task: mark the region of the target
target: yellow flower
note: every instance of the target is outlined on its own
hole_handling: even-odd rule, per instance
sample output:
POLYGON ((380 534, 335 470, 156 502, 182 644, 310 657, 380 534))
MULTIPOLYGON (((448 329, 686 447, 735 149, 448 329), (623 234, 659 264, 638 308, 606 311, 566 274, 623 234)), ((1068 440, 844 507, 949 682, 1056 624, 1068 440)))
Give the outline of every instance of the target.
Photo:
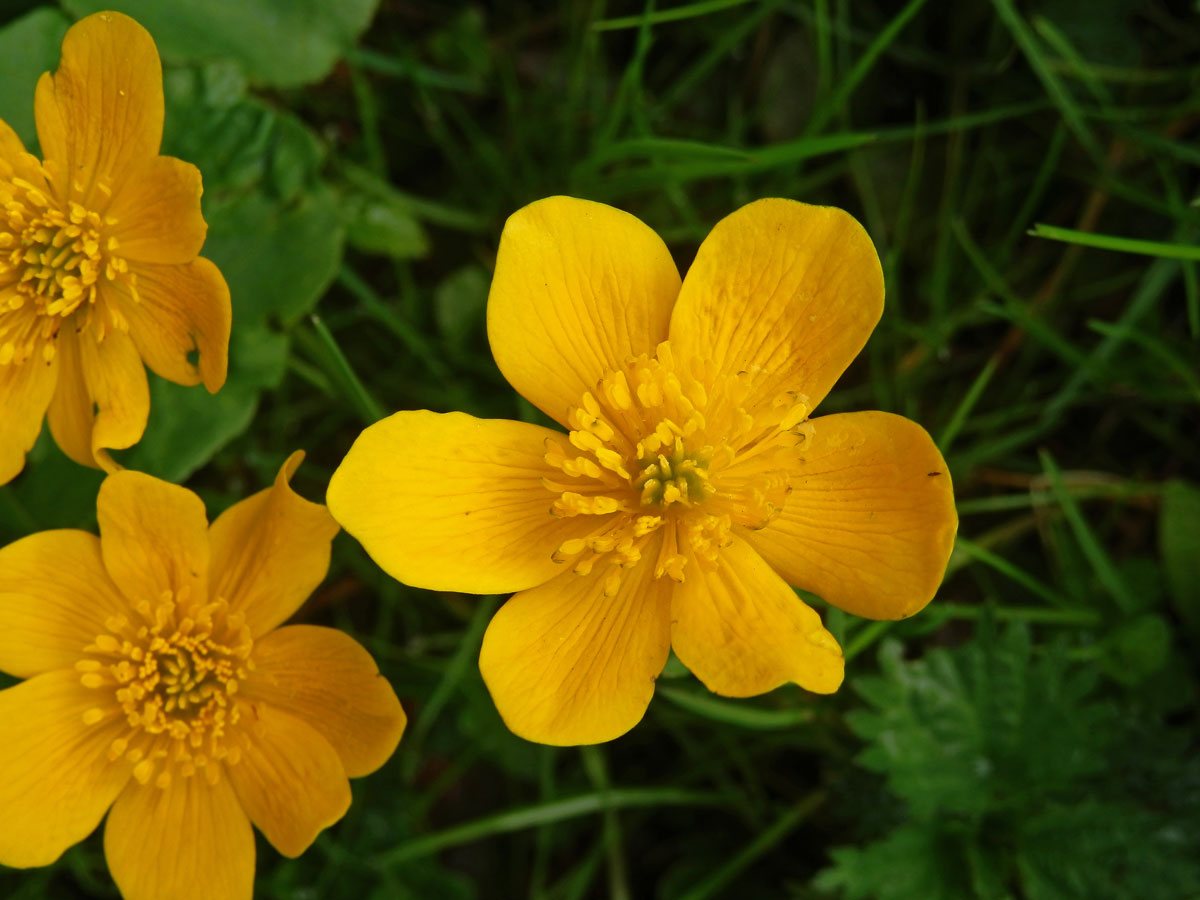
POLYGON ((36 87, 35 116, 44 162, 27 153, 14 131, 0 120, 0 410, 0 485, 18 475, 47 415, 53 437, 66 454, 82 464, 114 469, 107 449, 130 447, 142 437, 150 407, 144 363, 167 380, 217 391, 225 381, 231 317, 229 291, 216 265, 198 256, 207 232, 200 208, 201 177, 194 165, 159 155, 164 113, 161 64, 152 37, 132 19, 111 11, 84 18, 66 33, 59 70, 44 74, 36 87))
POLYGON ((921 426, 896 415, 870 411, 807 418, 865 343, 882 312, 883 280, 877 254, 862 227, 843 211, 773 198, 750 204, 721 221, 704 241, 683 283, 664 243, 638 219, 605 205, 557 196, 529 205, 509 218, 502 237, 487 312, 490 343, 500 370, 519 392, 569 431, 569 436, 534 424, 404 411, 365 429, 332 479, 327 498, 332 514, 392 576, 420 588, 481 593, 517 592, 489 623, 480 658, 482 675, 507 726, 527 739, 562 745, 612 740, 643 717, 670 649, 711 691, 749 697, 792 681, 814 692, 833 692, 844 678, 841 648, 788 585, 807 589, 849 612, 873 618, 901 618, 921 610, 940 585, 957 524, 949 475, 936 447, 921 426))
POLYGON ((236 504, 208 525, 203 502, 192 492, 131 470, 111 474, 102 484, 97 502, 100 537, 77 530, 42 531, 0 549, 0 669, 27 680, 0 693, 0 864, 19 867, 46 865, 90 833, 109 809, 103 842, 110 870, 125 900, 250 900, 256 850, 250 822, 284 855, 299 856, 322 830, 342 817, 351 801, 348 777, 364 776, 381 766, 395 749, 405 725, 404 712, 367 651, 337 630, 305 625, 276 627, 296 610, 326 574, 336 524, 325 509, 294 494, 287 483, 304 455, 298 452, 284 465, 273 487, 236 504))

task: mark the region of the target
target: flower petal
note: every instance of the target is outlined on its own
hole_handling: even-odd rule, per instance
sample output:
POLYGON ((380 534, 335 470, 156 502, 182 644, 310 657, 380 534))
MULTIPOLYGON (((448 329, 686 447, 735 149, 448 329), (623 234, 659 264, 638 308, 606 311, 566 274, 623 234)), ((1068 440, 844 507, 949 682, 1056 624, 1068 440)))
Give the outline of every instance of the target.
POLYGON ((317 730, 337 752, 349 777, 360 777, 376 770, 392 755, 404 730, 407 719, 394 692, 368 652, 348 635, 330 628, 299 625, 285 627, 264 636, 254 647, 255 669, 239 691, 242 696, 259 700, 303 720, 317 730))
POLYGON ((84 377, 78 339, 73 330, 69 328, 59 331, 55 359, 59 371, 47 412, 47 420, 55 442, 65 454, 79 464, 95 467, 96 463, 91 452, 91 439, 95 416, 95 406, 84 377))
POLYGON ((63 41, 61 61, 55 74, 45 73, 38 82, 35 98, 35 116, 41 149, 55 189, 60 198, 77 200, 90 209, 103 208, 107 199, 105 188, 96 188, 99 180, 110 191, 121 188, 131 173, 142 171, 149 159, 157 155, 161 142, 164 114, 161 64, 153 39, 143 27, 127 16, 114 12, 102 12, 84 18, 69 29, 63 41))
POLYGON ((92 832, 130 777, 132 766, 124 760, 110 762, 107 753, 112 742, 128 728, 115 703, 96 724, 84 725, 84 712, 96 708, 98 693, 81 686, 78 674, 70 669, 41 674, 0 693, 0 802, 0 864, 16 867, 42 866, 54 862, 65 850, 92 832))
POLYGON ((141 165, 136 177, 128 180, 115 192, 107 215, 116 220, 109 233, 117 239, 119 256, 130 261, 155 264, 184 264, 196 258, 205 242, 207 226, 201 213, 202 184, 200 171, 196 166, 172 157, 156 156, 141 165))
POLYGON ((205 507, 199 497, 190 491, 142 473, 126 470, 109 475, 101 485, 96 502, 104 567, 132 606, 144 601, 156 604, 165 592, 171 592, 177 602, 208 602, 209 548, 205 507))
POLYGON ((28 152, 21 139, 7 123, 0 119, 0 176, 9 179, 14 175, 32 183, 38 190, 44 190, 46 186, 40 163, 36 157, 28 152))
POLYGON ((543 459, 548 441, 566 442, 564 436, 538 425, 502 420, 482 420, 460 413, 439 414, 426 411, 402 411, 365 429, 332 477, 326 500, 333 515, 385 571, 405 583, 422 588, 477 593, 506 593, 543 583, 563 570, 550 557, 562 542, 599 526, 600 522, 580 522, 595 517, 557 518, 550 514, 554 495, 543 486, 541 479, 561 474, 543 459))
POLYGON ((816 407, 867 341, 883 310, 884 285, 880 262, 868 235, 854 218, 838 208, 813 206, 783 199, 763 199, 747 205, 719 222, 702 244, 684 282, 671 319, 670 340, 678 358, 710 359, 715 376, 747 371, 755 375, 754 399, 767 402, 787 390, 806 393, 810 410, 816 407))
POLYGON ((654 684, 669 654, 669 585, 653 578, 653 566, 647 561, 624 572, 616 596, 605 597, 605 583, 610 571, 602 566, 587 576, 565 572, 546 584, 515 594, 497 613, 486 631, 480 656, 480 670, 500 714, 511 731, 528 740, 560 746, 599 743, 621 736, 640 721, 654 693, 654 684))
POLYGON ((837 642, 822 625, 818 614, 804 603, 750 546, 736 536, 728 547, 723 548, 717 569, 706 571, 693 560, 688 565, 683 583, 676 586, 672 602, 672 645, 679 658, 711 691, 725 696, 746 697, 764 693, 791 681, 815 693, 832 693, 842 684, 845 664, 837 642))
POLYGON ((951 479, 943 458, 925 430, 909 419, 882 412, 857 412, 810 419, 813 430, 789 479, 793 489, 782 512, 764 530, 746 533, 746 538, 786 580, 853 614, 876 619, 897 619, 912 615, 928 604, 940 584, 953 546, 957 523, 951 479))
POLYGON ((140 355, 154 372, 167 380, 184 385, 203 383, 210 393, 218 391, 226 380, 231 322, 230 292, 222 274, 210 260, 200 257, 186 264, 165 266, 142 264, 134 268, 138 296, 136 300, 126 293, 119 294, 121 311, 129 323, 131 336, 140 355), (195 365, 188 357, 194 351, 199 353, 195 365))
POLYGON ((679 273, 663 241, 649 228, 633 216, 603 204, 562 196, 536 201, 510 216, 502 234, 487 309, 488 334, 495 361, 512 386, 549 416, 565 425, 568 407, 578 405, 584 392, 593 389, 605 371, 623 362, 627 356, 651 352, 666 336, 671 309, 679 290, 679 273))
POLYGON ((212 595, 228 600, 232 610, 244 613, 253 637, 266 633, 294 613, 326 576, 330 558, 330 544, 339 527, 324 506, 308 501, 291 490, 289 482, 305 455, 297 450, 281 467, 274 485, 235 504, 215 519, 210 529, 212 595))
POLYGON ((232 736, 241 751, 241 760, 225 768, 243 806, 252 821, 279 852, 290 857, 299 856, 324 829, 342 818, 352 802, 349 782, 337 753, 319 733, 304 722, 265 703, 255 703, 252 712, 243 709, 242 726, 232 736))
POLYGON ((101 342, 94 340, 89 333, 77 334, 69 327, 59 332, 57 355, 60 371, 55 392, 48 411, 51 430, 60 448, 78 463, 113 471, 116 467, 106 450, 130 447, 142 438, 149 415, 149 389, 144 367, 135 345, 128 335, 120 331, 109 331, 101 342))
POLYGON ((128 605, 104 568, 97 536, 78 530, 55 530, 36 533, 0 549, 0 670, 22 678, 50 670, 72 668, 84 655, 83 650, 106 630, 105 618, 128 611, 128 605))
POLYGON ((228 779, 222 778, 212 785, 200 775, 186 778, 176 777, 166 789, 132 782, 116 801, 105 825, 104 846, 109 869, 124 900, 252 900, 255 862, 255 843, 250 823, 228 779))
MULTIPOLYGON (((57 355, 47 364, 39 356, 30 358, 19 364, 0 365, 0 425, 0 485, 6 484, 23 470, 26 454, 36 441, 59 378, 59 362, 57 355)), ((0 333, 0 347, 4 342, 4 336, 0 333)), ((0 296, 0 305, 8 298, 0 296)))

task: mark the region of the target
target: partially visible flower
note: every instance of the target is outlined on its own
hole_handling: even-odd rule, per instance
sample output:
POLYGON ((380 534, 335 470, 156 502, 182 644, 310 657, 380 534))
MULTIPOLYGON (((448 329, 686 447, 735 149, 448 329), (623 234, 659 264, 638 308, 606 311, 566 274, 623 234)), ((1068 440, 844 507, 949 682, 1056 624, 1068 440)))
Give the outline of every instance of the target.
POLYGON ((200 207, 201 177, 194 165, 160 154, 164 113, 161 63, 152 37, 135 21, 116 12, 99 12, 80 21, 65 34, 59 70, 43 75, 36 89, 35 114, 43 161, 26 152, 15 132, 0 120, 0 411, 0 485, 18 475, 46 417, 58 446, 78 463, 114 469, 107 450, 132 446, 142 437, 149 413, 149 390, 143 363, 167 380, 217 391, 225 381, 231 317, 229 290, 216 265, 198 256, 207 234, 200 207))
POLYGON ((252 896, 255 850, 252 822, 283 855, 299 856, 321 831, 342 817, 352 800, 347 778, 366 775, 385 763, 396 747, 406 722, 402 708, 369 654, 342 631, 306 625, 280 627, 325 576, 336 525, 323 506, 301 499, 287 484, 303 455, 297 452, 284 464, 274 486, 232 506, 209 526, 201 500, 190 491, 129 470, 112 474, 102 483, 97 504, 101 537, 75 530, 42 531, 0 549, 0 669, 27 680, 0 693, 0 863, 18 867, 46 865, 93 830, 109 809, 103 842, 110 870, 125 900, 247 900, 252 896))
POLYGON ((518 391, 569 431, 565 434, 532 424, 417 411, 399 413, 364 430, 330 482, 329 510, 387 572, 408 584, 438 590, 515 594, 494 617, 483 640, 480 669, 501 715, 515 734, 550 744, 594 743, 619 736, 641 720, 670 649, 711 690, 731 697, 761 694, 789 681, 816 692, 833 692, 843 679, 843 656, 835 639, 788 585, 801 587, 854 614, 883 619, 912 615, 932 599, 950 555, 957 521, 948 471, 929 435, 918 425, 897 415, 869 411, 808 418, 866 341, 883 311, 883 281, 878 256, 862 227, 843 211, 776 199, 753 202, 720 222, 703 243, 683 283, 661 239, 636 218, 601 204, 556 196, 527 206, 508 219, 501 241, 487 312, 490 342, 499 368, 518 391))

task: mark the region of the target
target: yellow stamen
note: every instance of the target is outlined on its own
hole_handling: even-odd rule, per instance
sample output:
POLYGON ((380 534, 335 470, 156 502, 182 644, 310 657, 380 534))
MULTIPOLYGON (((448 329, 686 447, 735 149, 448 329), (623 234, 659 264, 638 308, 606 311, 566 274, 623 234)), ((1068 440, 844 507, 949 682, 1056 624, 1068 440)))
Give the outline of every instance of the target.
MULTIPOLYGON (((127 292, 135 292, 127 262, 116 254, 118 240, 108 232, 110 224, 98 213, 72 201, 64 208, 54 194, 18 177, 0 178, 0 274, 10 285, 9 295, 0 300, 0 365, 21 365, 32 358, 48 365, 57 357, 54 341, 67 320, 72 320, 72 328, 80 334, 92 329, 98 341, 110 328, 129 328, 116 311, 104 309, 98 287, 102 279, 121 282, 127 292)), ((105 204, 112 191, 101 183, 105 204)))
POLYGON ((228 744, 230 729, 236 727, 242 715, 241 705, 232 699, 254 665, 248 658, 253 644, 243 614, 232 614, 224 600, 199 606, 186 595, 167 591, 153 603, 144 600, 136 606, 140 618, 112 617, 105 623, 110 632, 98 635, 76 666, 81 683, 102 695, 111 691, 112 704, 87 710, 83 715, 84 724, 94 725, 109 717, 109 709, 122 715, 130 732, 111 743, 108 756, 112 760, 124 758, 134 765, 133 775, 139 782, 164 787, 171 783, 172 773, 185 777, 205 767, 208 780, 218 777, 219 767, 210 764, 217 759, 231 765, 238 756, 228 744))
POLYGON ((786 393, 767 402, 751 402, 751 375, 719 376, 680 367, 665 341, 654 354, 628 359, 622 367, 610 371, 568 411, 569 443, 549 440, 544 460, 562 474, 542 481, 553 495, 552 512, 559 517, 601 516, 590 535, 565 541, 552 556, 557 562, 572 562, 572 572, 586 576, 600 561, 611 567, 604 577, 604 592, 610 595, 619 585, 621 571, 652 554, 655 577, 683 581, 687 565, 715 566, 735 527, 762 528, 778 514, 790 493, 786 473, 810 432, 807 397, 786 393))

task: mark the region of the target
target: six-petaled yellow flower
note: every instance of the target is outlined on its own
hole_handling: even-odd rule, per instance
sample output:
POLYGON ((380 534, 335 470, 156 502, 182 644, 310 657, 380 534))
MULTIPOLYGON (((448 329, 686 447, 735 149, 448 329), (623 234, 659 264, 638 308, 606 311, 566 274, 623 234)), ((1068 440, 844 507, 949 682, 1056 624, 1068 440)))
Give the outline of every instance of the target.
POLYGON ((480 668, 502 717, 517 735, 552 744, 593 743, 617 737, 641 720, 670 649, 717 694, 749 697, 791 681, 817 693, 835 691, 843 678, 843 657, 835 640, 789 585, 807 589, 849 612, 873 618, 899 618, 917 612, 931 599, 944 573, 957 525, 950 480, 942 457, 922 427, 894 414, 862 412, 808 418, 868 339, 883 310, 883 281, 878 256, 860 224, 840 210, 775 199, 752 203, 721 221, 704 241, 682 284, 666 245, 637 218, 600 204, 558 196, 532 204, 511 216, 503 232, 487 313, 489 337, 498 366, 511 384, 570 434, 532 424, 422 411, 401 412, 365 430, 333 477, 327 498, 332 514, 390 574, 412 585, 439 590, 515 594, 494 617, 483 641, 480 668))
POLYGON ((198 256, 207 232, 200 208, 201 177, 195 166, 160 154, 164 114, 161 64, 153 39, 140 25, 120 13, 104 12, 87 17, 67 31, 57 72, 44 74, 36 88, 35 115, 43 162, 30 155, 10 127, 0 121, 0 410, 0 485, 19 473, 46 417, 58 446, 79 463, 113 468, 107 450, 134 445, 145 430, 150 400, 144 364, 169 381, 218 390, 225 381, 231 317, 229 291, 216 265, 198 256))
POLYGON ((209 526, 201 500, 191 492, 136 472, 113 473, 102 484, 98 500, 100 537, 74 529, 36 533, 0 550, 0 669, 27 680, 0 694, 0 863, 20 867, 47 865, 94 829, 109 809, 103 841, 110 871, 126 900, 247 900, 252 896, 255 848, 251 822, 285 855, 296 856, 349 808, 349 778, 369 774, 392 755, 405 725, 404 712, 367 651, 339 630, 303 625, 277 627, 295 611, 326 574, 336 525, 324 507, 299 498, 287 484, 303 454, 293 455, 271 487, 231 507, 209 526))

